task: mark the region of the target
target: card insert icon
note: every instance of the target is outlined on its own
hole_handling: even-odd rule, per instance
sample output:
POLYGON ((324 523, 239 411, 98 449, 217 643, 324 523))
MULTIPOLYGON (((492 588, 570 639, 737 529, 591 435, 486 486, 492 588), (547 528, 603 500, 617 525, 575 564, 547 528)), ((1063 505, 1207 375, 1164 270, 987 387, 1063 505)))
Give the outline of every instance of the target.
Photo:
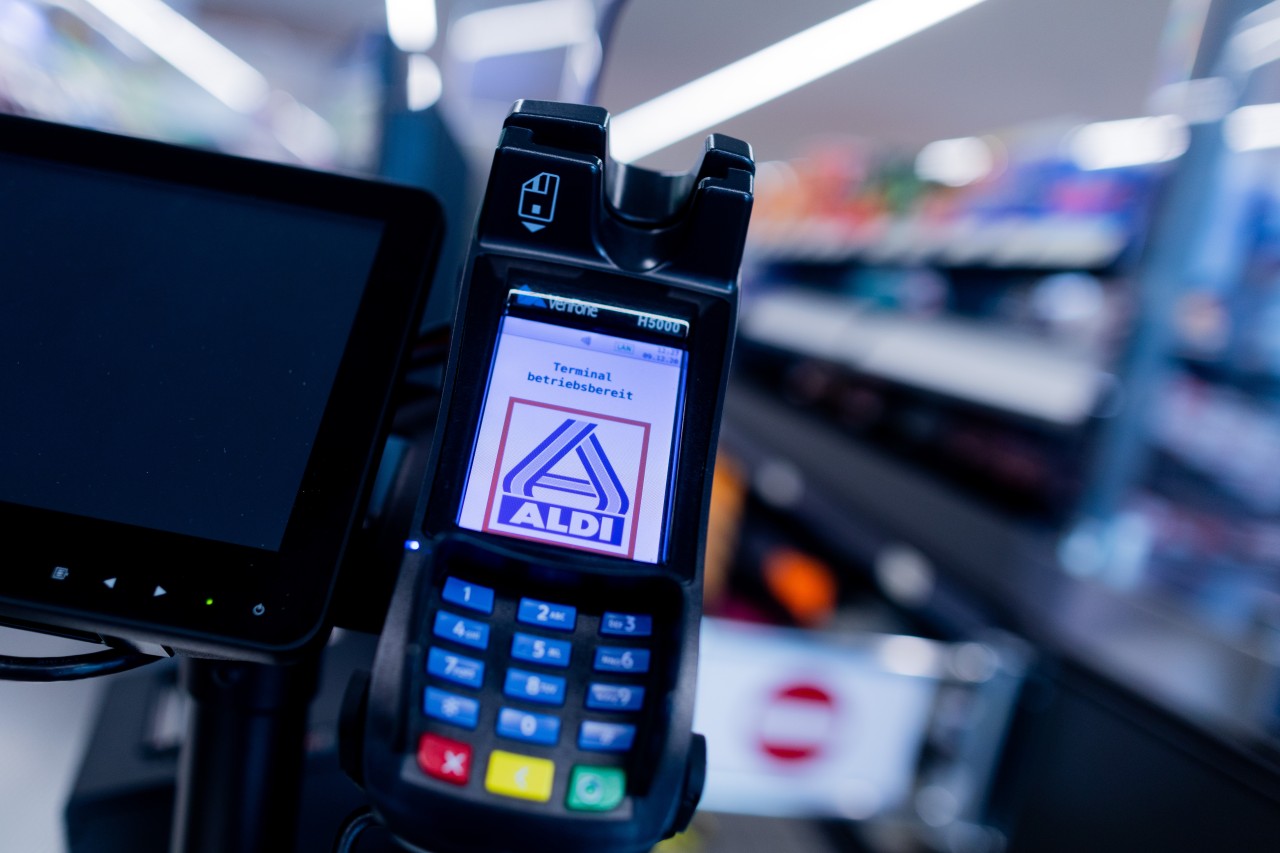
POLYGON ((539 232, 555 219, 560 177, 554 173, 542 172, 523 183, 519 199, 518 214, 523 226, 532 233, 539 232))

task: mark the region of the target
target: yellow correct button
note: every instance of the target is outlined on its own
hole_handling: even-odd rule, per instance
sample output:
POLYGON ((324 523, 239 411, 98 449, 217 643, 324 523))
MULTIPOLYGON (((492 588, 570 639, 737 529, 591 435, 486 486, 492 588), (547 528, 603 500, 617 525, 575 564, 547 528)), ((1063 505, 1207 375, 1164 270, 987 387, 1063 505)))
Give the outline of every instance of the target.
POLYGON ((550 760, 517 754, 495 749, 490 756, 484 787, 492 793, 515 798, 544 802, 551 798, 554 770, 554 763, 550 760))

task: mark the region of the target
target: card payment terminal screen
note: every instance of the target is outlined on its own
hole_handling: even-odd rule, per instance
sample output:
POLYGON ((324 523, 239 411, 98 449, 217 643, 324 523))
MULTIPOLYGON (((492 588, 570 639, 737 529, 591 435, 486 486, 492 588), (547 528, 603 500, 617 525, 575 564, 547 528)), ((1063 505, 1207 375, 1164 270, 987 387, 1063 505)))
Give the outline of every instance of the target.
POLYGON ((652 563, 662 558, 673 460, 686 370, 688 323, 683 320, 539 293, 527 287, 512 291, 500 331, 458 519, 460 527, 652 563))

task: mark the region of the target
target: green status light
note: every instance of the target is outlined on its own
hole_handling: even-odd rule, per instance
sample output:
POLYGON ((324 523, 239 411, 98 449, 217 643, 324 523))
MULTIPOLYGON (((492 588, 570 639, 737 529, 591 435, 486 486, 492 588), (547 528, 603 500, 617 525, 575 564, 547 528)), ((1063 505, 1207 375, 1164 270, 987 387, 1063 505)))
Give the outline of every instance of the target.
POLYGON ((214 598, 207 598, 205 602, 206 606, 212 606, 214 602, 214 598))

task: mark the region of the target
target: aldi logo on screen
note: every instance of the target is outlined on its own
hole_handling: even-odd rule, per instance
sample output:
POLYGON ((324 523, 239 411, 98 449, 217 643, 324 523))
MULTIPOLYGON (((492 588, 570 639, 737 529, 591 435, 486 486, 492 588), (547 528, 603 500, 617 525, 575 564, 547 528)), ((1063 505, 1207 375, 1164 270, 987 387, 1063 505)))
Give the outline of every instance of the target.
POLYGON ((485 518, 484 531, 631 558, 634 552, 650 424, 525 400, 513 399, 509 402, 485 518))

